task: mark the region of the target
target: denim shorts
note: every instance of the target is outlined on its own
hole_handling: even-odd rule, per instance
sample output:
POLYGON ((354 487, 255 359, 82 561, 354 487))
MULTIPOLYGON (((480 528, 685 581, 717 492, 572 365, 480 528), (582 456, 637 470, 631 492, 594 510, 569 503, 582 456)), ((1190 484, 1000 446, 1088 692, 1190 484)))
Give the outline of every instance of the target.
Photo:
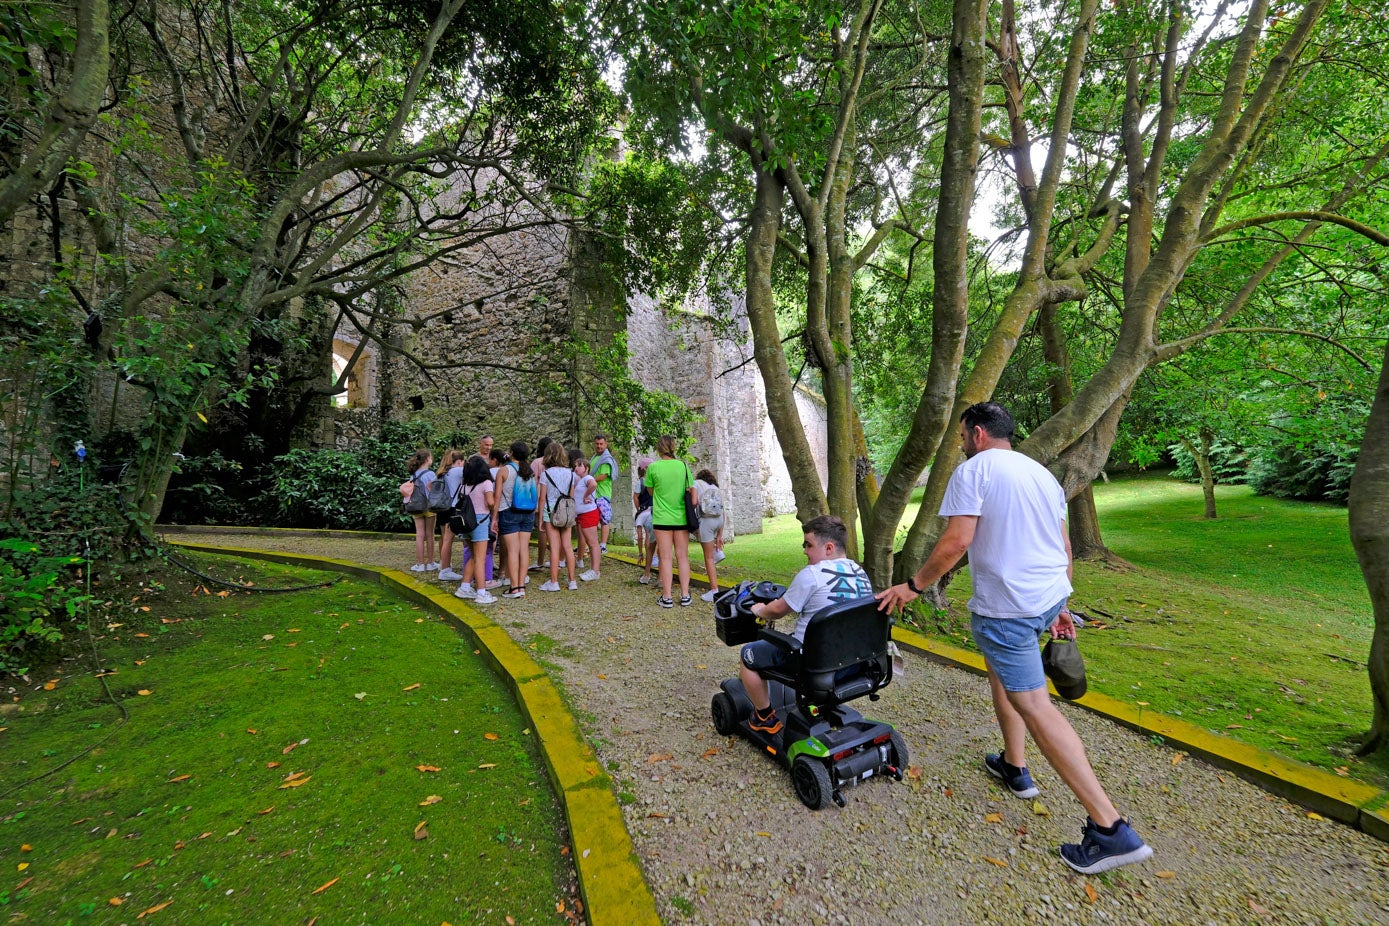
POLYGON ((971 613, 971 628, 974 641, 984 656, 990 670, 1000 681, 1007 692, 1024 692, 1046 687, 1046 678, 1042 664, 1039 641, 1055 622, 1067 599, 1063 599, 1042 614, 1032 618, 993 618, 971 613))
POLYGON ((489 540, 491 524, 490 520, 490 516, 483 516, 468 538, 472 542, 485 542, 489 540))
POLYGON ((514 509, 504 509, 499 516, 499 535, 504 536, 519 533, 531 533, 534 529, 535 511, 518 511, 514 509))
POLYGON ((755 670, 762 669, 775 668, 785 663, 789 654, 785 649, 765 640, 759 640, 743 645, 740 658, 745 666, 755 670))

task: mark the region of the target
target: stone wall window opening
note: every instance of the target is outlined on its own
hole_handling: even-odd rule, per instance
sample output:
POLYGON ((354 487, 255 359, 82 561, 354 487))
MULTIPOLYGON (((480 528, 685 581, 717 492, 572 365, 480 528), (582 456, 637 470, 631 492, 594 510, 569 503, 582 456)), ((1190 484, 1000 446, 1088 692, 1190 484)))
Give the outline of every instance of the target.
POLYGON ((331 404, 337 408, 362 408, 370 405, 371 379, 372 369, 368 352, 364 351, 348 369, 357 346, 335 338, 333 347, 332 362, 333 383, 339 382, 346 370, 345 391, 330 396, 331 404))

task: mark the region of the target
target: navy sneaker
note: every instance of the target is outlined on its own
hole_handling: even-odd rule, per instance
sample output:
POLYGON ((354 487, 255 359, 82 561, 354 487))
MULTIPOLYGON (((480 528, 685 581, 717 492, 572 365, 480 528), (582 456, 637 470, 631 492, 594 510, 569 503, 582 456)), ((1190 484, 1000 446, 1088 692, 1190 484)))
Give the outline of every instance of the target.
POLYGON ((1083 828, 1081 844, 1063 844, 1058 851, 1065 863, 1073 869, 1084 874, 1096 874, 1129 864, 1144 861, 1151 857, 1152 851, 1125 820, 1120 819, 1112 836, 1104 834, 1088 816, 1083 828))
POLYGON ((984 762, 987 770, 996 778, 1004 782, 1014 796, 1024 800, 1038 796, 1039 790, 1034 784, 1027 769, 1014 766, 1006 762, 1002 754, 986 754, 984 762))

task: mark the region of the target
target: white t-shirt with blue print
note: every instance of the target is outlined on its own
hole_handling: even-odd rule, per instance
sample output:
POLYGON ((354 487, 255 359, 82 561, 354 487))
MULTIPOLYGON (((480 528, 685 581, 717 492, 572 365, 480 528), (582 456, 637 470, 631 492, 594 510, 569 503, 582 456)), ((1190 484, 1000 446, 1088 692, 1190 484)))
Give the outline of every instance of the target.
POLYGON ((859 564, 849 558, 837 558, 806 566, 797 574, 783 597, 788 606, 799 615, 792 635, 798 640, 802 640, 810 619, 828 605, 872 595, 873 591, 868 575, 859 564))

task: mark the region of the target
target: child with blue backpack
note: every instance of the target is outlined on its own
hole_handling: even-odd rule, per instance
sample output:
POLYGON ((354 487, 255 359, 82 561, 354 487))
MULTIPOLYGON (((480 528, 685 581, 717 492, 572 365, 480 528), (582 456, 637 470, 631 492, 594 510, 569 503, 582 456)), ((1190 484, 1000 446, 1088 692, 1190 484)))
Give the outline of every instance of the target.
POLYGON ((503 548, 504 569, 510 583, 510 590, 502 594, 503 598, 524 598, 529 566, 529 542, 535 519, 539 494, 537 481, 530 462, 530 449, 524 441, 516 441, 510 447, 510 462, 498 469, 496 494, 498 513, 498 531, 503 548))

